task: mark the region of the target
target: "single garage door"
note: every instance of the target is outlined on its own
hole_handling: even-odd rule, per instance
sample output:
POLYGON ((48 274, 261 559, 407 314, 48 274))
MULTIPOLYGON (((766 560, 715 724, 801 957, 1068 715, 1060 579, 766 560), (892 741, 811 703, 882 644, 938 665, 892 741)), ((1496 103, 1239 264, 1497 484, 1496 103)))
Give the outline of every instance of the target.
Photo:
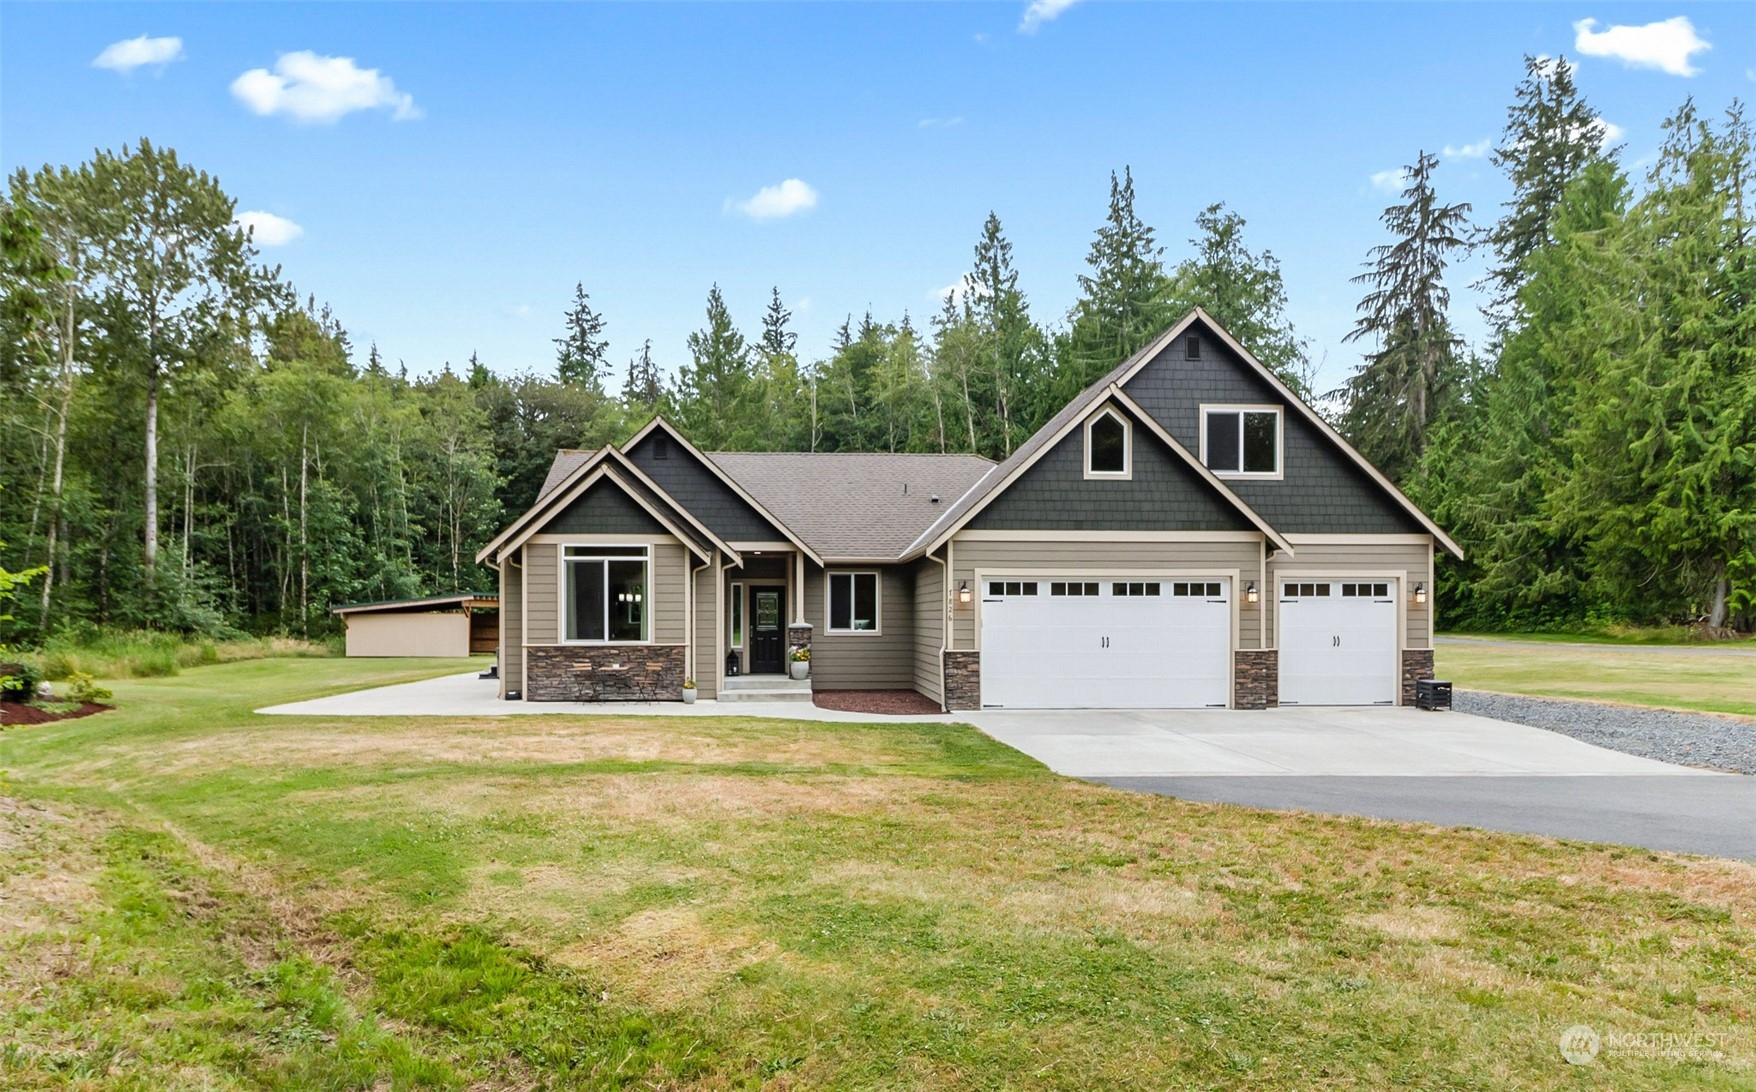
POLYGON ((1061 575, 1029 579, 989 580, 983 585, 981 678, 983 706, 1010 708, 1149 708, 1229 706, 1232 623, 1231 583, 1228 579, 1150 580, 1061 575))
POLYGON ((1335 580, 1282 581, 1280 585, 1279 616, 1279 700, 1282 705, 1342 705, 1395 704, 1398 679, 1397 581, 1335 580))

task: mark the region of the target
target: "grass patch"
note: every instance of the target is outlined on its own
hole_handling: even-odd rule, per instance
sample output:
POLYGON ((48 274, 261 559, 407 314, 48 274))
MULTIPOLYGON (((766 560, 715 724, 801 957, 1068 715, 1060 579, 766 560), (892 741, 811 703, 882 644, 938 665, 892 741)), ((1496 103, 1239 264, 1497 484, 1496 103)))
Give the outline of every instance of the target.
POLYGON ((736 718, 511 717, 488 720, 256 717, 251 708, 343 688, 456 669, 415 662, 262 660, 118 684, 120 712, 0 737, 1 793, 104 830, 49 839, 27 865, 0 865, 55 895, 5 933, 13 966, 55 968, 52 976, 0 977, 0 1041, 20 1043, 0 1063, 0 1086, 60 1084, 75 1065, 112 1087, 141 1065, 139 1086, 694 1088, 1575 1088, 1745 1088, 1756 1078, 1756 867, 1545 839, 1190 803, 1068 781, 961 725, 817 724, 736 718), (1706 1044, 1668 1055, 1610 1046, 1591 1072, 1566 1066, 1555 1044, 1571 1024, 1706 1044), (109 961, 81 961, 96 936, 109 961))
POLYGON ((1437 674, 1463 687, 1526 695, 1607 701, 1684 710, 1756 716, 1756 657, 1722 646, 1694 646, 1683 649, 1601 649, 1559 646, 1520 639, 1517 643, 1439 643, 1435 653, 1437 674))
POLYGON ((1756 635, 1725 639, 1706 637, 1699 628, 1688 626, 1636 626, 1620 624, 1607 624, 1577 630, 1505 633, 1489 632, 1462 632, 1448 633, 1443 636, 1489 641, 1500 640, 1540 643, 1570 643, 1717 648, 1756 648, 1756 635))
POLYGON ((289 637, 268 637, 215 640, 155 631, 104 631, 50 637, 39 650, 29 654, 41 667, 45 678, 60 681, 78 674, 105 679, 173 677, 186 668, 274 657, 320 657, 332 655, 328 645, 289 637))

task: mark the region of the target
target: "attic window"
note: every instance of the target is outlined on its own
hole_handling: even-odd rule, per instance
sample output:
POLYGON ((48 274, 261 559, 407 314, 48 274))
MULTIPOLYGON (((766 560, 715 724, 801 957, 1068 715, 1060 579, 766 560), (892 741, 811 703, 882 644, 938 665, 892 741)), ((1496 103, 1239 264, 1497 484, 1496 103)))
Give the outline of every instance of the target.
POLYGON ((1186 339, 1186 358, 1192 360, 1201 358, 1201 345, 1200 338, 1196 335, 1191 334, 1186 339))
POLYGON ((1282 412, 1277 406, 1203 405, 1201 409, 1201 444, 1203 464, 1220 477, 1254 477, 1277 478, 1282 477, 1282 412))
POLYGON ((1131 429, 1127 420, 1107 407, 1087 420, 1085 432, 1085 478, 1131 478, 1131 429))
POLYGON ((670 440, 668 436, 660 435, 654 437, 653 448, 653 459, 669 459, 671 451, 670 440))

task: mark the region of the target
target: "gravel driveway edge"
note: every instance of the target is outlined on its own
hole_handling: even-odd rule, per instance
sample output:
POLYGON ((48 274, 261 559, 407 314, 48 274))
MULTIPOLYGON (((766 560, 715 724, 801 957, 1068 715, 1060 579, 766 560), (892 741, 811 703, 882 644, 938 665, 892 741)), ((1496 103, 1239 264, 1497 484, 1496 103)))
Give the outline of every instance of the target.
POLYGON ((1756 774, 1756 720, 1728 716, 1627 706, 1574 699, 1544 698, 1460 689, 1454 693, 1455 710, 1552 731, 1589 743, 1629 754, 1680 765, 1756 774))

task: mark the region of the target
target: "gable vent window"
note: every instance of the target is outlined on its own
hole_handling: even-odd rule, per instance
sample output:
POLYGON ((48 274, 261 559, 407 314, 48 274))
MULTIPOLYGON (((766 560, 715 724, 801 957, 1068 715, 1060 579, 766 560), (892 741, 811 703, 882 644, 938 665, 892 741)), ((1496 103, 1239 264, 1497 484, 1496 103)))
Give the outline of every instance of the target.
POLYGON ((1195 335, 1189 335, 1186 339, 1186 358, 1192 360, 1201 358, 1201 345, 1200 338, 1195 335))
POLYGON ((666 459, 670 457, 671 449, 670 438, 661 435, 654 438, 652 453, 654 459, 666 459))
POLYGON ((1282 415, 1278 407, 1218 407, 1208 406, 1202 408, 1202 451, 1204 464, 1217 474, 1227 475, 1277 477, 1281 475, 1282 415))
POLYGON ((1105 408, 1087 421, 1085 432, 1085 477, 1090 478, 1131 478, 1131 427, 1128 421, 1113 410, 1105 408))

